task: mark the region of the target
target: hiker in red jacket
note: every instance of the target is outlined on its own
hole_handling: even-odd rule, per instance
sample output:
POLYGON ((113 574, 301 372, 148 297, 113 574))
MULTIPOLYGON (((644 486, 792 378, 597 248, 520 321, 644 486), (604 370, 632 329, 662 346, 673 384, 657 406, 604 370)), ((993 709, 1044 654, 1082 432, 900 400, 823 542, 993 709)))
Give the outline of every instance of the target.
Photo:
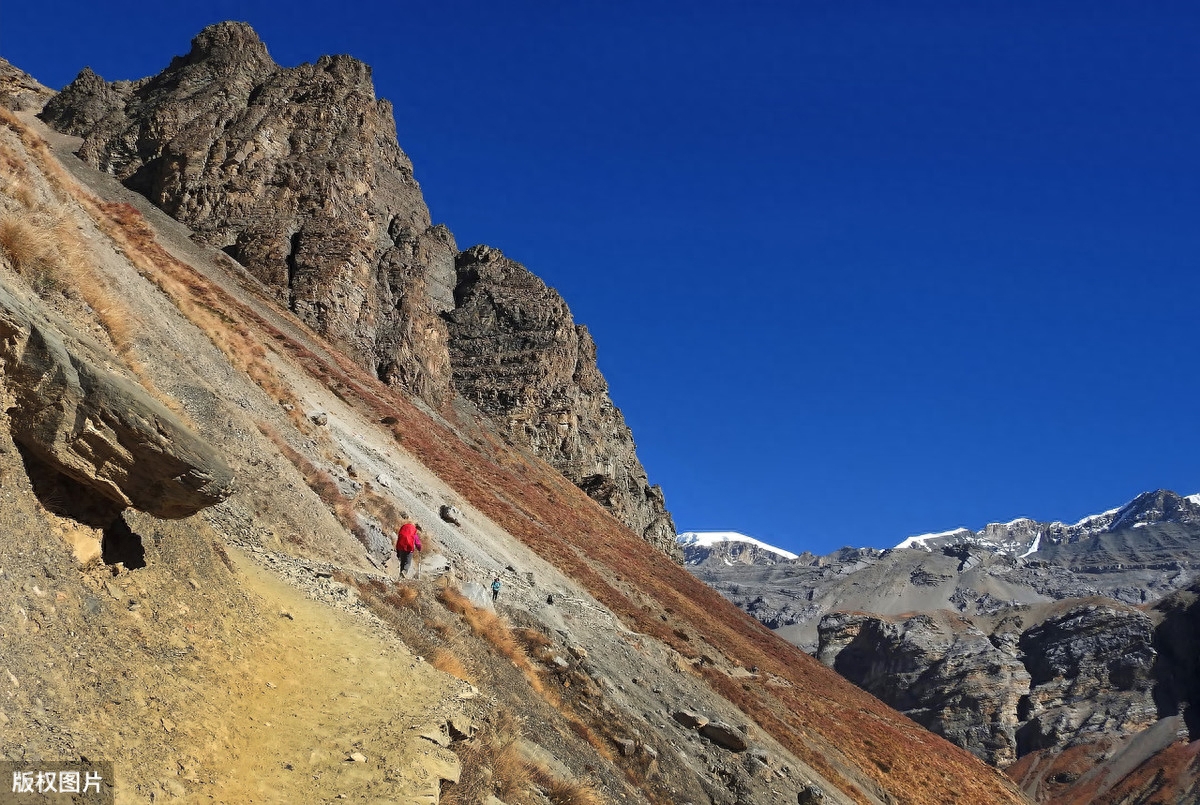
POLYGON ((411 522, 406 522, 399 528, 395 549, 400 562, 400 573, 401 577, 406 575, 411 562, 413 552, 422 550, 422 545, 419 534, 419 527, 411 522))

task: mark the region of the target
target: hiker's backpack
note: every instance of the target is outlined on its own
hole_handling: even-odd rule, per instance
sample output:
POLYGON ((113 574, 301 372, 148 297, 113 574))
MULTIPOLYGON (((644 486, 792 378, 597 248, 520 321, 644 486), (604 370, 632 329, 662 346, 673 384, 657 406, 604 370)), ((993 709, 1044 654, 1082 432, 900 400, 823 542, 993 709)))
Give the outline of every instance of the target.
POLYGON ((410 553, 417 549, 417 530, 415 525, 411 523, 404 523, 399 530, 396 545, 396 550, 403 552, 410 553))

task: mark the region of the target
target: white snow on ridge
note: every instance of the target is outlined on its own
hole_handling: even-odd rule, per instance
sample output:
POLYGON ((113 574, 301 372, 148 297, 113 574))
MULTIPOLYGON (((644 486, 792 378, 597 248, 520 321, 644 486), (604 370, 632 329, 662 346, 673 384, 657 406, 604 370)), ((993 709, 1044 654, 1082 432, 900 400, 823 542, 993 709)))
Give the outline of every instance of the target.
POLYGON ((1200 505, 1200 493, 1191 495, 1187 496, 1186 495, 1186 499, 1193 504, 1200 505))
POLYGON ((711 547, 719 543, 728 542, 736 542, 752 544, 760 548, 790 559, 797 559, 798 555, 737 532, 722 531, 714 532, 687 532, 677 535, 676 542, 681 547, 697 546, 702 547, 711 547))
POLYGON ((943 537, 950 536, 964 532, 971 533, 965 526, 952 530, 909 537, 895 547, 894 550, 909 548, 920 548, 928 551, 931 550, 925 543, 926 540, 943 537))
POLYGON ((1089 515, 1083 518, 1073 525, 1075 527, 1080 527, 1086 525, 1092 521, 1112 515, 1116 515, 1124 506, 1108 510, 1099 514, 1089 515))

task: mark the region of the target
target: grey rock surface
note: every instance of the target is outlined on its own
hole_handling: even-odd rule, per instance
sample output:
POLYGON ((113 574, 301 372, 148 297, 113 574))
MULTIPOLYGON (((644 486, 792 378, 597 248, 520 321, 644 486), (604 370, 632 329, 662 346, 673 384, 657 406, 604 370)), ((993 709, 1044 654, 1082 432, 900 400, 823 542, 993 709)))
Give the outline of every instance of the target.
POLYGON ((452 307, 454 240, 447 229, 432 224, 409 160, 398 145, 391 104, 375 98, 370 68, 349 56, 323 57, 314 63, 286 69, 275 64, 255 32, 245 23, 225 22, 203 29, 185 56, 176 57, 162 73, 140 81, 106 83, 88 68, 46 106, 41 117, 58 130, 85 138, 78 156, 122 181, 243 264, 309 325, 344 348, 386 380, 401 383, 432 402, 444 402, 450 394, 444 327, 438 314, 452 307))
POLYGON ((651 485, 636 452, 632 433, 609 396, 607 384, 596 365, 596 345, 585 327, 576 325, 563 298, 532 273, 497 250, 478 245, 458 255, 454 310, 448 314, 451 360, 456 388, 482 411, 499 423, 510 438, 531 448, 649 542, 669 554, 678 556, 674 525, 659 487, 651 485))
POLYGON ((53 325, 32 301, 21 301, 0 285, 0 377, 13 440, 41 462, 123 506, 130 506, 165 519, 185 518, 224 499, 232 492, 233 474, 219 454, 187 428, 178 417, 134 383, 104 368, 65 324, 53 325))
POLYGON ((277 66, 254 31, 244 23, 225 22, 205 28, 161 74, 134 82, 106 82, 88 68, 44 107, 41 117, 57 130, 84 138, 77 155, 116 178, 195 231, 195 237, 235 258, 300 318, 386 382, 405 387, 435 407, 447 405, 458 392, 496 420, 513 440, 534 450, 638 534, 678 559, 674 527, 659 486, 650 485, 621 412, 614 406, 595 361, 595 344, 585 328, 574 323, 563 299, 526 270, 484 246, 460 253, 448 228, 433 224, 410 161, 398 145, 392 105, 375 97, 370 67, 348 56, 327 57, 291 68, 277 66))

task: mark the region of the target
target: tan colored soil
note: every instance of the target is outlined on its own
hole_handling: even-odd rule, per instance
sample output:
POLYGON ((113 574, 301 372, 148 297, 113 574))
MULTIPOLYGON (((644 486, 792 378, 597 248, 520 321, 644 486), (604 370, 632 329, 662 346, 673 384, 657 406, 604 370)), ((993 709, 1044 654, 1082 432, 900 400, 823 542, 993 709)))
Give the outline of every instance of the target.
POLYGON ((215 785, 205 787, 203 800, 234 804, 257 802, 321 802, 345 795, 344 801, 436 802, 437 777, 458 765, 453 754, 419 735, 444 723, 455 707, 461 685, 409 653, 403 645, 345 613, 313 601, 235 551, 232 556, 242 575, 243 589, 257 597, 264 614, 287 612, 258 634, 247 636, 243 659, 226 674, 226 685, 203 688, 193 706, 179 714, 179 722, 212 729, 215 737, 199 760, 201 766, 217 770, 215 785), (354 752, 366 757, 365 763, 349 759, 354 752))

